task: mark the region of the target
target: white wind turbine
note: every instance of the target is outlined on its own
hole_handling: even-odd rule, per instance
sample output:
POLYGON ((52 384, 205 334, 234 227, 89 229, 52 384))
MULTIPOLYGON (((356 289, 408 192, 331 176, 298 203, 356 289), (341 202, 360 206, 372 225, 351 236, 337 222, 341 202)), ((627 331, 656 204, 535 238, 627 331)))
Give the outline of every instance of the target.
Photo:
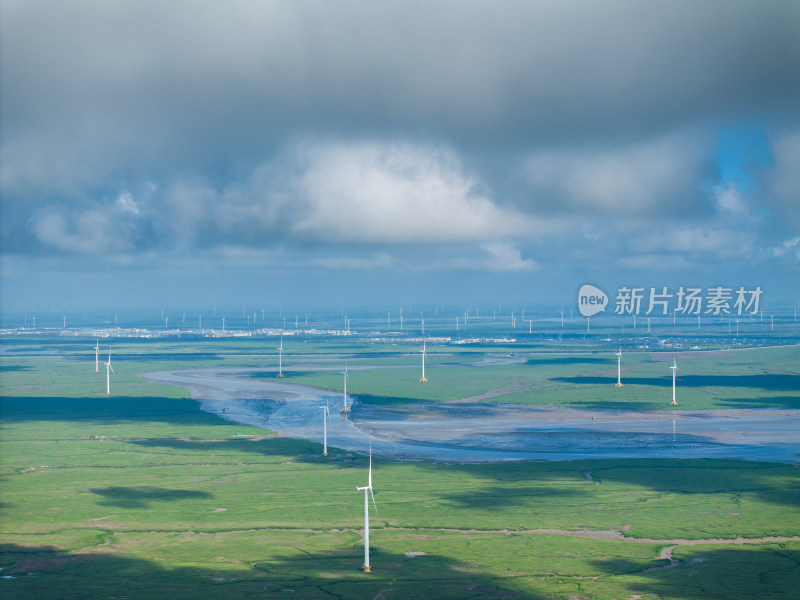
POLYGON ((95 350, 96 366, 96 372, 99 372, 99 337, 96 342, 95 350))
POLYGON ((279 353, 279 372, 277 375, 278 378, 283 378, 284 376, 282 372, 282 355, 283 349, 282 340, 282 336, 281 334, 280 342, 280 346, 278 347, 279 353))
POLYGON ((342 373, 344 380, 343 407, 340 411, 340 413, 346 416, 351 412, 347 405, 347 387, 348 373, 347 362, 346 364, 346 370, 342 373))
POLYGON ((422 382, 426 382, 428 381, 425 376, 425 366, 426 350, 425 341, 423 341, 423 348, 421 352, 422 358, 422 376, 419 381, 422 382))
POLYGON ((357 491, 364 491, 364 518, 365 522, 364 529, 364 543, 365 555, 363 567, 363 572, 370 572, 369 553, 369 507, 368 494, 372 499, 373 505, 375 508, 376 516, 378 511, 375 502, 373 493, 371 471, 371 445, 370 447, 368 485, 364 487, 357 487, 357 491))
POLYGON ((621 358, 622 354, 621 349, 621 347, 619 351, 616 355, 618 358, 618 381, 616 385, 616 387, 622 387, 623 385, 621 382, 621 358))
POLYGON ((678 369, 676 364, 676 360, 674 358, 674 365, 669 367, 672 369, 673 380, 672 393, 672 400, 671 405, 677 406, 678 404, 676 401, 676 372, 678 369))
POLYGON ((326 398, 326 405, 318 407, 323 410, 323 456, 327 456, 327 424, 330 420, 330 415, 329 406, 326 398), (325 420, 327 416, 327 421, 325 420))
POLYGON ((107 379, 107 395, 110 395, 110 375, 111 373, 115 374, 111 365, 111 353, 109 349, 108 362, 104 363, 106 367, 107 379))

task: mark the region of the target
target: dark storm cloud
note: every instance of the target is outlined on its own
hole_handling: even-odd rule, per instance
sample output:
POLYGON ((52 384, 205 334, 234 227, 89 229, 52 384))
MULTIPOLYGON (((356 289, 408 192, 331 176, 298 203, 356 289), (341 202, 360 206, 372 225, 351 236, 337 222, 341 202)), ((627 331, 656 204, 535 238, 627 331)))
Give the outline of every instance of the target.
POLYGON ((8 2, 4 16, 4 135, 8 142, 33 143, 35 137, 103 155, 109 150, 138 168, 193 167, 265 152, 294 132, 376 136, 417 131, 456 142, 535 145, 566 140, 642 138, 710 117, 736 116, 745 111, 794 111, 799 87, 796 67, 800 35, 797 4, 789 2, 550 3, 512 2, 369 3, 363 2, 204 2, 33 2, 8 2))
POLYGON ((633 2, 268 2, 264 1, 70 2, 5 0, 2 10, 0 181, 3 201, 3 242, 5 254, 112 255, 132 263, 157 256, 178 265, 189 255, 204 252, 246 264, 296 257, 297 263, 368 269, 402 264, 402 249, 426 243, 437 251, 426 268, 528 271, 578 257, 624 266, 656 264, 660 252, 674 252, 687 269, 698 257, 720 262, 726 256, 793 260, 798 223, 796 160, 800 127, 800 4, 788 1, 633 2), (773 163, 754 176, 759 184, 748 192, 720 179, 714 161, 717 129, 738 121, 759 122, 771 135, 773 163), (659 235, 636 235, 661 218, 659 235), (324 257, 308 252, 324 246, 324 257))

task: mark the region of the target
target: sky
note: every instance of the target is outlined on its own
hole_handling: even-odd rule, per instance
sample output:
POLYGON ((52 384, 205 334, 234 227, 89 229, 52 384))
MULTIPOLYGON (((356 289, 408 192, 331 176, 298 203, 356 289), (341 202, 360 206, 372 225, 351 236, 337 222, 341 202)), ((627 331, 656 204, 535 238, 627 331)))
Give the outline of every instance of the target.
POLYGON ((608 289, 627 286, 761 286, 766 304, 800 299, 800 3, 789 0, 551 1, 228 1, 0 0, 0 157, 2 308, 8 310, 205 306, 468 304, 507 302, 563 304, 586 281, 608 289))

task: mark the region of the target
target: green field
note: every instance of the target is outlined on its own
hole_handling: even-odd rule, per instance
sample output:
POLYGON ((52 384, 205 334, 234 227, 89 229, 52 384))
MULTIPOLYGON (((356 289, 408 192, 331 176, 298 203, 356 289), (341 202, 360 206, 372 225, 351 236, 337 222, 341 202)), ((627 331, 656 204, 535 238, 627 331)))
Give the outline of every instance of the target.
MULTIPOLYGON (((7 598, 512 598, 794 598, 800 583, 800 541, 777 538, 800 536, 800 477, 792 465, 729 461, 628 460, 468 465, 374 461, 374 486, 379 515, 372 515, 372 574, 362 573, 363 496, 354 489, 366 480, 367 458, 332 450, 326 460, 317 444, 274 436, 268 431, 233 424, 202 412, 182 389, 146 382, 135 374, 147 370, 225 365, 274 369, 274 356, 264 356, 273 343, 115 343, 113 396, 105 395, 105 372, 94 373, 93 343, 57 345, 65 355, 0 358, 2 429, 0 433, 0 589, 7 598), (590 531, 619 532, 625 540, 595 539, 567 534, 590 531), (774 539, 757 543, 734 544, 737 537, 774 539), (672 560, 656 558, 674 546, 672 560)), ((527 356, 524 364, 476 366, 486 354, 432 350, 428 386, 420 386, 412 369, 353 371, 348 389, 367 402, 426 402, 477 395, 501 388, 530 387, 486 399, 550 404, 576 402, 590 390, 598 403, 610 402, 614 392, 647 392, 619 401, 640 409, 668 397, 672 377, 666 365, 645 354, 627 356, 622 391, 613 387, 616 358, 602 354, 527 356)), ((797 406, 796 348, 715 355, 679 358, 682 408, 797 406)), ((316 359, 333 350, 306 344, 303 355, 309 368, 300 373, 287 372, 287 381, 341 389, 339 372, 315 373, 316 359)), ((364 345, 340 351, 340 358, 376 366, 399 357, 364 345)), ((405 359, 412 368, 420 358, 409 345, 405 359)))

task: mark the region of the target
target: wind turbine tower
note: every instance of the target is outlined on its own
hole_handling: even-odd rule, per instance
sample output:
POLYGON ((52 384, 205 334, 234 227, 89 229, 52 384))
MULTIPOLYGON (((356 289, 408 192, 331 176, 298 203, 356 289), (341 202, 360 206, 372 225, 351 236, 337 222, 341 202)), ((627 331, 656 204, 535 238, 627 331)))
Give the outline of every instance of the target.
POLYGON ((623 385, 621 382, 621 358, 622 354, 621 349, 621 347, 619 351, 616 355, 618 358, 618 381, 615 386, 616 387, 622 387, 623 385))
POLYGON ((106 367, 107 377, 107 395, 110 395, 110 375, 111 373, 115 374, 111 365, 110 351, 109 349, 108 362, 104 363, 106 367))
POLYGON ((280 342, 280 346, 278 347, 279 353, 279 372, 277 375, 278 378, 283 378, 284 376, 282 372, 282 354, 283 350, 282 341, 282 337, 281 335, 280 342))
POLYGON ((371 469, 371 446, 370 449, 368 484, 366 487, 357 487, 357 491, 364 491, 364 518, 365 522, 364 531, 364 563, 362 568, 364 572, 371 572, 369 557, 369 503, 368 494, 372 499, 373 505, 375 508, 376 516, 378 511, 374 499, 372 484, 371 469))
POLYGON ((423 341, 423 348, 421 352, 422 358, 422 376, 419 381, 422 382, 426 382, 428 381, 425 376, 425 366, 426 350, 425 341, 423 341))
POLYGON ((673 376, 672 397, 672 401, 670 405, 677 406, 678 404, 676 400, 676 372, 678 369, 674 358, 674 363, 671 367, 673 376))
POLYGON ((346 370, 342 373, 344 378, 343 408, 340 410, 340 414, 347 416, 350 412, 350 408, 347 405, 347 385, 348 375, 347 362, 346 365, 346 370))
POLYGON ((96 361, 96 372, 99 372, 99 337, 96 342, 95 351, 96 357, 95 355, 96 361))
POLYGON ((327 424, 330 419, 329 405, 326 399, 326 405, 318 407, 323 410, 323 456, 327 456, 327 424))

